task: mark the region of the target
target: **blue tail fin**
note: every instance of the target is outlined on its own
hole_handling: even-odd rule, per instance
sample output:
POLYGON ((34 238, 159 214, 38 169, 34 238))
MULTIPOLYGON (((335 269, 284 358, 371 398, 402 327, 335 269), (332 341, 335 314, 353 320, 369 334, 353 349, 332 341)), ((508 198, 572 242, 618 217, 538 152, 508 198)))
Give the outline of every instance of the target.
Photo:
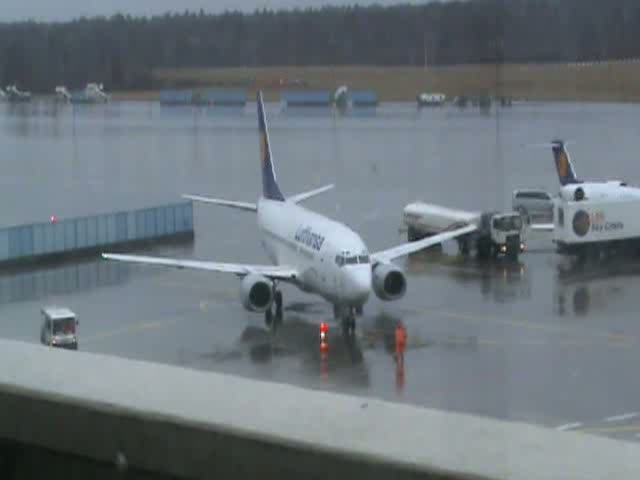
POLYGON ((560 140, 554 140, 551 144, 555 163, 560 183, 562 185, 581 183, 578 179, 571 163, 567 150, 566 150, 564 141, 560 140))
POLYGON ((258 115, 260 143, 260 154, 262 174, 263 194, 264 198, 279 201, 284 201, 284 197, 277 183, 277 182, 269 140, 267 125, 262 96, 262 92, 258 91, 257 95, 258 115))

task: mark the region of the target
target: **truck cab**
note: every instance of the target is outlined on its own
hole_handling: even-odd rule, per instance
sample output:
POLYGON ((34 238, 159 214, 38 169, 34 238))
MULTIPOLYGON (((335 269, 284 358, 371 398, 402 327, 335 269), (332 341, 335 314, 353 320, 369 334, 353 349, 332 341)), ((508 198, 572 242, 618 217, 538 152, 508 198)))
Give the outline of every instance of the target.
POLYGON ((488 231, 490 235, 481 237, 485 239, 479 247, 481 255, 486 256, 492 256, 505 255, 512 258, 516 258, 525 248, 522 239, 523 220, 520 214, 516 212, 508 213, 491 213, 483 214, 482 219, 482 226, 481 230, 488 231))
POLYGON ((78 346, 77 333, 77 327, 79 323, 74 312, 66 308, 62 307, 48 306, 41 309, 42 319, 42 323, 40 335, 40 340, 43 345, 59 348, 77 350, 78 346))

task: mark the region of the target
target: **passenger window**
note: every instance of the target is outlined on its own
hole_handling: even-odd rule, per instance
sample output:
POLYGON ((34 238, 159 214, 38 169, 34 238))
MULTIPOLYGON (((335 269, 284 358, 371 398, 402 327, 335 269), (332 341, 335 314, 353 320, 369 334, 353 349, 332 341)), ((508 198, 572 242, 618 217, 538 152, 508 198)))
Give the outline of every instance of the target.
POLYGON ((358 263, 363 264, 368 264, 370 260, 368 255, 360 255, 358 258, 358 263))

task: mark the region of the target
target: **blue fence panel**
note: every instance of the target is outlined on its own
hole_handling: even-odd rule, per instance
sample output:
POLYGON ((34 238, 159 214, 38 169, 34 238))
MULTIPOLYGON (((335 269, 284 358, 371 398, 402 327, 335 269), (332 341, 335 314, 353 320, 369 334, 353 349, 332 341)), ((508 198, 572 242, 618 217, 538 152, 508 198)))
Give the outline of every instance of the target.
POLYGON ((126 212, 115 213, 115 242, 125 242, 128 238, 128 216, 126 212))
POLYGON ((9 257, 9 236, 8 229, 0 229, 0 260, 7 260, 9 257))
POLYGON ((281 99, 286 102, 287 106, 329 106, 332 102, 332 92, 328 90, 311 90, 307 91, 281 91, 281 99))
POLYGON ((152 237, 156 235, 155 215, 154 208, 144 209, 145 225, 145 238, 152 237))
POLYGON ((135 211, 125 212, 126 218, 127 240, 134 240, 136 237, 136 220, 135 211))
POLYGON ((88 219, 85 217, 76 219, 75 223, 76 233, 76 248, 86 248, 88 245, 88 236, 87 227, 88 219))
POLYGON ((59 222, 51 224, 52 226, 54 240, 54 244, 52 252, 61 252, 65 250, 65 231, 63 222, 59 222))
POLYGON ((106 216, 101 215, 96 217, 97 223, 97 245, 104 245, 107 241, 107 225, 106 216))
POLYGON ((350 92, 351 103, 355 106, 374 106, 379 103, 376 91, 370 90, 355 90, 350 92))
POLYGON ((111 244, 116 242, 117 235, 116 228, 116 214, 109 214, 104 216, 105 217, 106 233, 106 243, 111 244))
POLYGON ((75 229, 76 219, 71 219, 63 222, 65 231, 65 250, 72 250, 77 248, 76 233, 76 227, 75 229))
POLYGON ((22 234, 22 254, 25 256, 33 256, 34 252, 33 224, 23 227, 22 234))
POLYGON ((145 219, 143 210, 139 210, 135 212, 135 236, 134 238, 138 240, 146 238, 145 235, 146 231, 145 230, 145 219))
POLYGON ((166 220, 166 226, 168 234, 172 234, 176 233, 176 219, 175 208, 173 205, 165 206, 166 220))
POLYGON ((192 104, 194 95, 192 91, 163 90, 160 94, 160 103, 167 105, 179 105, 192 104))
POLYGON ((33 247, 33 228, 30 224, 26 226, 13 227, 8 230, 8 243, 9 247, 8 258, 13 259, 33 255, 34 248, 33 247))
POLYGON ((46 246, 45 242, 44 233, 44 228, 43 224, 33 224, 34 238, 34 255, 40 255, 45 253, 46 246))
MULTIPOLYGON (((47 223, 37 224, 37 227, 34 232, 34 245, 36 241, 40 243, 40 253, 47 254, 53 252, 55 247, 55 239, 53 233, 53 224, 47 223)), ((33 249, 36 250, 35 244, 33 249)))
POLYGON ((193 231, 194 227, 193 216, 193 210, 192 203, 190 202, 183 205, 184 217, 185 221, 184 223, 185 229, 184 227, 184 232, 188 232, 193 231))
POLYGON ((233 90, 228 90, 214 89, 212 90, 208 90, 205 95, 206 102, 210 105, 237 106, 245 106, 247 99, 245 91, 233 90))
POLYGON ((167 230, 166 225, 166 207, 159 207, 155 209, 156 234, 156 235, 161 236, 166 235, 167 230))
POLYGON ((93 247, 97 246, 98 242, 98 236, 97 217, 87 217, 87 247, 93 247))

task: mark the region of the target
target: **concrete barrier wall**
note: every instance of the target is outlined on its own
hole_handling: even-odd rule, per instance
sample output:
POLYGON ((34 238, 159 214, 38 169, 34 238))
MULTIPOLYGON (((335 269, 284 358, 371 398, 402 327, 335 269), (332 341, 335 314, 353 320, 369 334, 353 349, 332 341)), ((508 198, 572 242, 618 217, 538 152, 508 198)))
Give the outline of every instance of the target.
POLYGON ((120 212, 68 219, 53 219, 48 223, 40 223, 0 228, 0 263, 15 263, 45 257, 63 256, 86 251, 98 251, 106 247, 142 242, 185 235, 193 235, 194 228, 192 202, 182 202, 180 203, 120 212))
POLYGON ((425 478, 552 479, 565 478, 598 479, 640 479, 640 445, 568 432, 558 432, 525 424, 504 422, 386 402, 167 366, 79 352, 63 351, 20 342, 0 341, 0 437, 11 442, 36 446, 113 465, 120 454, 131 468, 184 478, 385 478, 425 478))

